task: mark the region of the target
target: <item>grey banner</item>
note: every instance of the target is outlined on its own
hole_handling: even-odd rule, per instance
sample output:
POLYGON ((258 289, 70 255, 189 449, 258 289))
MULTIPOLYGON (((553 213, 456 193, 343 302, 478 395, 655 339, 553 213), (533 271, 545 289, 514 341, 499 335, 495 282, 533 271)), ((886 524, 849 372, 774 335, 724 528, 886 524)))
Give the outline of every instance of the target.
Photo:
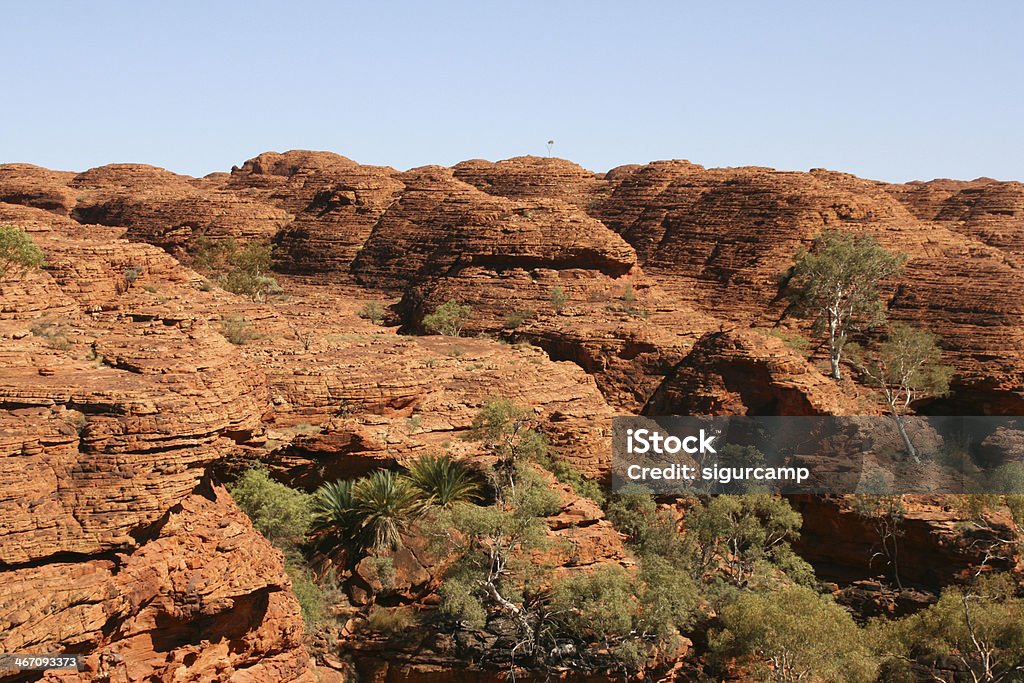
POLYGON ((891 416, 740 417, 646 417, 626 416, 613 419, 613 487, 617 492, 626 486, 642 486, 657 494, 730 493, 771 492, 776 493, 845 494, 978 493, 1009 494, 1024 493, 1024 417, 906 416, 900 422, 891 416))

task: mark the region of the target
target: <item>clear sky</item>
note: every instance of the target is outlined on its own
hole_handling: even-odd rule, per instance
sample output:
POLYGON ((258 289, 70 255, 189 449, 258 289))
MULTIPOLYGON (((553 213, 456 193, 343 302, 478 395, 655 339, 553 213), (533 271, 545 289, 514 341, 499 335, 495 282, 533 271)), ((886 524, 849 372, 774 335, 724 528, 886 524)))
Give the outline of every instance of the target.
POLYGON ((545 141, 555 139, 553 153, 595 170, 665 158, 684 158, 709 166, 761 165, 787 169, 833 168, 883 180, 991 177, 1024 181, 1024 1, 845 1, 523 1, 197 2, 9 1, 0 4, 0 162, 26 162, 73 171, 112 162, 145 162, 194 175, 227 169, 264 150, 327 149, 364 162, 406 168, 432 163, 448 165, 464 159, 546 154, 545 141))

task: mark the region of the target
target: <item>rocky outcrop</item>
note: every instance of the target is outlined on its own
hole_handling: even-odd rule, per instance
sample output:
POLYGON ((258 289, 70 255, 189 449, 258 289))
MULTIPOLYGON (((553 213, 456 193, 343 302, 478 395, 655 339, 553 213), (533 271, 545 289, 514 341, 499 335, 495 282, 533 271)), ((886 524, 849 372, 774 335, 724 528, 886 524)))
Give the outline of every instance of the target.
POLYGON ((609 193, 612 186, 594 173, 566 160, 547 157, 523 156, 495 162, 480 160, 463 161, 453 167, 455 177, 489 194, 516 199, 557 199, 585 211, 594 207, 599 198, 609 193))
MULTIPOLYGON (((762 168, 706 169, 683 162, 658 162, 628 173, 597 214, 636 246, 645 273, 671 296, 717 316, 745 325, 773 326, 789 316, 781 285, 797 251, 826 229, 871 233, 886 247, 909 255, 904 276, 886 288, 893 316, 934 331, 942 338, 947 361, 958 370, 953 397, 945 403, 968 413, 986 408, 976 402, 976 394, 993 391, 1001 396, 988 407, 1011 412, 1020 407, 1020 314, 1016 300, 1007 293, 1019 290, 1021 274, 1010 252, 947 223, 923 222, 893 195, 889 186, 830 171, 816 170, 806 173, 782 172, 762 168)), ((994 201, 1001 206, 1013 203, 1003 198, 994 201)), ((1006 234, 1016 234, 1009 224, 1006 234)))
POLYGON ((37 208, 60 215, 69 215, 75 204, 75 192, 66 185, 74 177, 75 173, 54 171, 29 164, 0 164, 0 204, 24 205, 37 208))
POLYGON ((762 330, 731 330, 706 333, 694 346, 690 352, 657 389, 644 407, 645 415, 859 415, 872 409, 856 399, 849 389, 840 387, 796 352, 786 347, 782 340, 762 330))
POLYGON ((213 239, 268 240, 291 219, 288 213, 265 203, 230 192, 197 187, 187 178, 160 169, 127 165, 117 165, 97 168, 75 177, 71 183, 72 187, 89 191, 76 205, 72 215, 81 222, 127 227, 126 236, 135 240, 148 242, 172 252, 183 253, 192 239, 203 236, 213 239))
POLYGON ((297 607, 279 558, 223 493, 205 484, 207 466, 259 432, 267 400, 265 377, 200 316, 179 313, 157 287, 190 289, 190 275, 156 247, 118 240, 99 227, 91 237, 68 238, 60 218, 52 226, 28 225, 48 258, 48 270, 0 278, 0 368, 0 571, 4 594, 0 602, 0 649, 7 651, 69 651, 86 653, 90 672, 113 671, 111 680, 166 680, 187 674, 186 680, 205 680, 244 671, 256 681, 297 680, 309 674, 297 607), (143 266, 138 288, 126 284, 122 268, 129 261, 143 266))
POLYGON ((541 268, 588 269, 615 276, 628 272, 636 262, 632 248, 594 219, 560 201, 547 199, 516 201, 489 195, 455 178, 451 170, 438 167, 425 167, 400 175, 405 189, 399 200, 381 217, 352 267, 359 283, 377 287, 399 289, 433 275, 450 273, 471 267, 505 270, 541 268))
POLYGON ((403 189, 398 172, 392 168, 361 165, 345 157, 327 152, 290 151, 285 153, 267 152, 247 161, 240 167, 234 167, 229 176, 204 178, 204 184, 273 205, 288 212, 295 219, 274 237, 274 266, 277 271, 298 274, 345 274, 356 254, 368 237, 375 223, 403 189))
POLYGON ((67 555, 51 561, 4 567, 0 604, 10 607, 0 611, 0 645, 8 652, 84 652, 84 668, 80 675, 53 676, 62 680, 165 681, 251 680, 268 682, 314 680, 302 642, 303 630, 297 602, 291 594, 280 556, 255 530, 222 488, 207 488, 187 496, 166 511, 160 522, 138 538, 138 547, 86 558, 67 555))
POLYGON ((964 523, 964 513, 953 506, 949 498, 938 496, 906 496, 902 498, 905 511, 899 525, 900 535, 896 540, 898 552, 896 566, 883 554, 879 529, 870 518, 858 513, 855 500, 820 496, 796 496, 790 501, 803 517, 801 535, 795 547, 814 566, 822 579, 847 583, 878 577, 890 584, 896 584, 895 571, 903 584, 934 591, 967 577, 980 566, 991 560, 985 556, 985 547, 964 523))

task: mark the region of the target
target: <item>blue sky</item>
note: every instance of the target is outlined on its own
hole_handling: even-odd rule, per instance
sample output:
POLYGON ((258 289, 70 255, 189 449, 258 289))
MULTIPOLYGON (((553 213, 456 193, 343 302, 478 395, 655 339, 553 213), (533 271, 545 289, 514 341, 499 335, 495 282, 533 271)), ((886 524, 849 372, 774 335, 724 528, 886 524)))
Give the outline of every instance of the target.
POLYGON ((680 157, 709 166, 761 165, 800 170, 825 166, 883 180, 991 177, 1024 181, 1024 2, 951 2, 580 1, 514 2, 51 2, 5 2, 0 23, 3 104, 0 108, 0 162, 25 162, 75 171, 109 162, 144 162, 195 175, 227 169, 262 151, 301 148, 334 150, 358 161, 406 168, 432 163, 546 153, 545 141, 555 139, 554 154, 599 171, 621 164, 680 157))

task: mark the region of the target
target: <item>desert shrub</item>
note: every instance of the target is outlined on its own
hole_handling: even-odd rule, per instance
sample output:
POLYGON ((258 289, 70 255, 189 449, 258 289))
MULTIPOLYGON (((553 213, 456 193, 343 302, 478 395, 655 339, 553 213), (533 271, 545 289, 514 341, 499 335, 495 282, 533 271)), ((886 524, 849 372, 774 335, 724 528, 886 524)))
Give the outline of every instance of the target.
POLYGON ((628 305, 626 306, 632 306, 636 301, 636 295, 634 290, 632 284, 627 284, 624 289, 622 295, 621 293, 620 299, 628 305))
POLYGON ((631 574, 618 565, 604 565, 584 575, 571 576, 556 583, 552 590, 548 609, 551 620, 556 624, 561 637, 569 637, 579 643, 577 649, 608 650, 621 667, 629 671, 638 669, 647 658, 651 646, 666 647, 680 638, 682 631, 692 625, 699 603, 698 589, 688 573, 660 556, 643 557, 639 575, 631 574))
POLYGON ((40 268, 45 264, 45 257, 42 251, 37 247, 29 234, 23 230, 10 225, 0 225, 0 278, 16 270, 23 272, 40 268))
POLYGON ((535 600, 542 588, 537 579, 548 570, 538 563, 536 552, 547 546, 546 525, 542 518, 558 508, 558 497, 539 478, 524 471, 515 478, 515 485, 503 484, 496 505, 486 507, 463 503, 439 511, 433 519, 431 535, 437 552, 453 557, 440 585, 441 613, 463 627, 482 628, 490 612, 501 614, 513 620, 527 651, 537 643, 535 600))
POLYGON ((537 462, 554 475, 562 483, 569 484, 577 495, 589 498, 600 505, 604 504, 606 498, 599 482, 584 477, 576 468, 566 461, 550 454, 543 452, 536 455, 537 462))
POLYGON ((244 317, 229 317, 222 320, 220 324, 220 330, 222 335, 231 343, 237 345, 244 345, 260 337, 244 317))
POLYGON ((564 309, 568 301, 568 296, 562 287, 556 285, 551 290, 549 298, 550 301, 554 310, 559 313, 564 309))
POLYGON ((369 320, 375 324, 381 324, 384 320, 386 309, 380 302, 366 302, 359 310, 357 314, 360 318, 369 320))
POLYGON ((35 336, 43 339, 48 346, 57 350, 66 351, 71 348, 72 344, 70 336, 72 331, 68 326, 58 322, 52 318, 43 318, 34 323, 30 329, 31 333, 35 336))
POLYGON ((316 625, 325 621, 327 617, 327 605, 328 599, 323 588, 319 585, 300 554, 292 551, 285 553, 285 570, 292 584, 292 591, 299 603, 307 629, 312 630, 316 625))
POLYGON ((480 485, 477 475, 462 462, 456 461, 447 455, 437 456, 425 455, 408 465, 408 476, 411 482, 431 504, 443 507, 449 507, 460 502, 478 502, 481 497, 480 485))
POLYGON ((640 604, 634 592, 633 579, 627 571, 618 565, 603 565, 583 575, 572 576, 561 581, 553 588, 550 608, 552 612, 560 615, 559 619, 568 634, 578 639, 605 642, 625 638, 633 629, 635 615, 639 612, 640 604))
POLYGON ((124 286, 125 290, 130 289, 142 274, 143 270, 141 266, 130 266, 124 270, 123 275, 125 285, 124 286))
POLYGON ((272 479, 268 471, 261 467, 254 467, 243 473, 228 489, 237 504, 250 518, 255 526, 266 538, 279 547, 294 547, 300 544, 311 527, 312 515, 310 496, 304 492, 293 489, 272 479))
POLYGON ((457 303, 453 298, 437 307, 434 312, 425 316, 422 321, 425 329, 430 333, 458 337, 472 312, 471 307, 457 303))
POLYGON ((518 328, 536 315, 534 310, 518 310, 520 311, 515 311, 507 316, 503 325, 505 329, 513 330, 518 328))
POLYGON ((416 624, 416 616, 411 607, 386 607, 374 606, 368 613, 366 625, 370 630, 391 636, 400 635, 416 624))
POLYGON ((227 291, 247 297, 257 302, 264 302, 269 295, 281 293, 281 289, 276 280, 270 275, 271 263, 271 245, 264 241, 251 242, 240 249, 232 238, 214 241, 204 235, 193 241, 191 263, 195 267, 214 276, 219 285, 227 291))
POLYGON ((780 339, 786 346, 800 355, 807 358, 812 354, 811 341, 806 337, 797 333, 791 333, 781 329, 775 328, 758 328, 758 332, 770 336, 780 339))
POLYGON ((384 591, 392 590, 397 585, 397 574, 392 557, 385 555, 372 555, 368 558, 370 568, 377 580, 381 585, 384 591))
POLYGON ((480 408, 467 433, 467 438, 479 442, 505 460, 535 459, 547 453, 547 439, 535 429, 536 421, 533 412, 505 399, 490 399, 480 408))
POLYGON ((695 504, 688 513, 686 523, 689 537, 695 544, 695 554, 702 577, 710 571, 719 572, 735 585, 743 586, 771 567, 786 571, 792 579, 802 582, 813 582, 813 570, 794 553, 788 541, 798 537, 802 519, 786 500, 766 494, 720 495, 695 504))
POLYGON ((236 269, 223 276, 219 280, 221 287, 227 291, 249 298, 256 302, 264 302, 270 294, 278 294, 283 291, 274 278, 266 275, 260 275, 240 269, 236 269))
POLYGON ((830 598, 803 586, 788 586, 768 593, 741 592, 735 601, 723 608, 720 614, 721 630, 710 636, 710 647, 713 658, 722 663, 730 658, 740 658, 749 665, 756 680, 785 682, 807 680, 841 683, 874 681, 879 662, 869 648, 864 634, 845 610, 830 598))

